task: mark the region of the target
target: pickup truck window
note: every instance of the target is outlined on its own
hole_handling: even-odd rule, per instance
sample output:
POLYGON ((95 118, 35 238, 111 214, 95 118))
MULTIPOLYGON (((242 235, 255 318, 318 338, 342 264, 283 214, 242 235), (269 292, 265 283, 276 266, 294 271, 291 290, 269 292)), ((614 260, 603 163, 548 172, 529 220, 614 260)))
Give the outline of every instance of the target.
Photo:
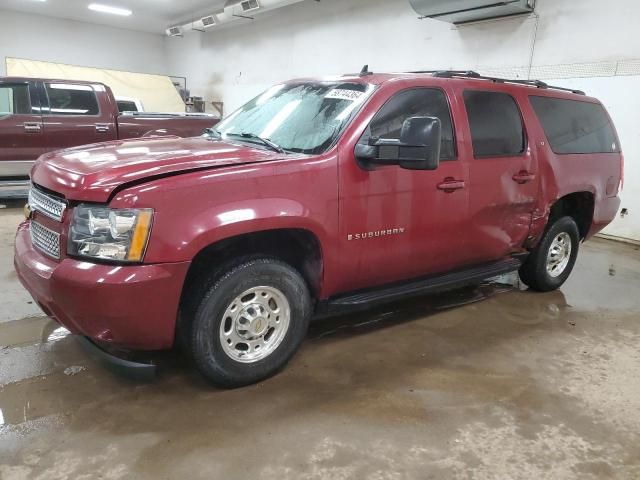
POLYGON ((620 148, 610 120, 603 107, 599 104, 547 97, 531 96, 530 100, 536 114, 542 125, 552 150, 557 154, 620 153, 620 148))
POLYGON ((244 141, 258 145, 262 144, 257 137, 269 140, 286 151, 310 154, 321 154, 334 145, 345 127, 359 108, 374 89, 372 85, 357 83, 319 82, 317 83, 300 83, 279 85, 271 88, 236 111, 218 125, 214 133, 235 141, 244 141))
POLYGON ((133 101, 123 100, 117 100, 118 111, 121 113, 126 112, 138 112, 137 104, 133 101))
POLYGON ((521 113, 514 99, 508 94, 497 92, 466 90, 464 94, 464 99, 469 121, 473 145, 474 157, 516 156, 524 152, 526 143, 521 113))
POLYGON ((3 116, 11 114, 32 114, 28 85, 24 84, 2 84, 0 87, 0 116, 3 116))
POLYGON ((402 126, 406 119, 417 116, 428 116, 440 118, 442 128, 442 136, 440 160, 454 160, 456 157, 455 140, 449 104, 443 90, 431 88, 416 88, 399 92, 386 102, 373 119, 359 143, 368 143, 370 137, 376 137, 384 139, 399 139, 402 126))
POLYGON ((54 115, 99 115, 100 111, 98 101, 95 92, 92 87, 87 85, 65 84, 60 84, 46 83, 46 90, 49 100, 49 112, 54 115))

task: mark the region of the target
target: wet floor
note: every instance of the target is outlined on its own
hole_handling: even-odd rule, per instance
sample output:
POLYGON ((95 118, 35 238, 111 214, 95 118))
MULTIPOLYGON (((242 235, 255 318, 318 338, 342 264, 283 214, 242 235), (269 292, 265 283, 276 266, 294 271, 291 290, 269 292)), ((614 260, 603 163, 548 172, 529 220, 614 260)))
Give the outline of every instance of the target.
MULTIPOLYGON (((45 317, 36 316, 0 323, 0 479, 238 479, 543 479, 640 479, 640 249, 599 239, 584 245, 574 274, 561 291, 539 294, 526 291, 511 277, 438 296, 426 297, 315 323, 301 351, 283 373, 261 384, 233 391, 215 390, 173 355, 160 357, 162 369, 154 383, 139 383, 114 375, 88 358, 75 339, 45 317)), ((0 291, 7 291, 16 280, 0 271, 0 291)))

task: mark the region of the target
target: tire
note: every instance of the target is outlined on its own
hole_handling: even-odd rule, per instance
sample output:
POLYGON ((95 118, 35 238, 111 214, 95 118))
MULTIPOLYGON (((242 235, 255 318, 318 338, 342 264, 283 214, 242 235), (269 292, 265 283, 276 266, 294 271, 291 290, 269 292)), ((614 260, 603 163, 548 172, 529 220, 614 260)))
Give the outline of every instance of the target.
POLYGON ((272 258, 242 259, 210 280, 208 286, 189 300, 194 303, 188 310, 195 312, 189 324, 189 352, 198 370, 214 385, 225 388, 234 388, 258 382, 275 374, 283 368, 294 355, 306 335, 312 311, 312 304, 308 288, 302 276, 288 264, 272 258))
POLYGON ((580 238, 578 228, 573 218, 566 216, 558 219, 549 226, 539 244, 529 255, 519 272, 520 279, 531 289, 542 292, 552 291, 562 286, 569 276, 575 264, 579 249, 580 238), (552 247, 557 254, 550 258, 552 247), (570 251, 566 252, 568 247, 570 251))

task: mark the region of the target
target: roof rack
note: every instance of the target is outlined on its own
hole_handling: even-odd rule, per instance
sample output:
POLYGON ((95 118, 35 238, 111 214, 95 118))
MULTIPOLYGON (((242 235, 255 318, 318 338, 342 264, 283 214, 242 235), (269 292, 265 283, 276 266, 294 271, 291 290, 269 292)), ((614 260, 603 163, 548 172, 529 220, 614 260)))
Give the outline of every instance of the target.
POLYGON ((531 80, 509 79, 494 77, 484 76, 475 71, 449 70, 426 70, 422 71, 413 71, 408 73, 419 74, 431 74, 435 77, 444 78, 468 78, 492 81, 495 83, 509 83, 525 85, 543 89, 551 89, 565 91, 580 95, 585 95, 585 92, 579 90, 548 85, 548 84, 539 80, 531 80))

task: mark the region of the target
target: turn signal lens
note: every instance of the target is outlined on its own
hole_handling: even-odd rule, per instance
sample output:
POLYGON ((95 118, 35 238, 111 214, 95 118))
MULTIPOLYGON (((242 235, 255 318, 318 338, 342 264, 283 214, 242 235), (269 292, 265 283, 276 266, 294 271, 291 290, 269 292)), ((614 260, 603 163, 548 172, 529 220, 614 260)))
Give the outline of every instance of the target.
POLYGON ((147 244, 151 226, 152 214, 150 210, 143 210, 139 212, 127 259, 130 261, 141 261, 147 244))

